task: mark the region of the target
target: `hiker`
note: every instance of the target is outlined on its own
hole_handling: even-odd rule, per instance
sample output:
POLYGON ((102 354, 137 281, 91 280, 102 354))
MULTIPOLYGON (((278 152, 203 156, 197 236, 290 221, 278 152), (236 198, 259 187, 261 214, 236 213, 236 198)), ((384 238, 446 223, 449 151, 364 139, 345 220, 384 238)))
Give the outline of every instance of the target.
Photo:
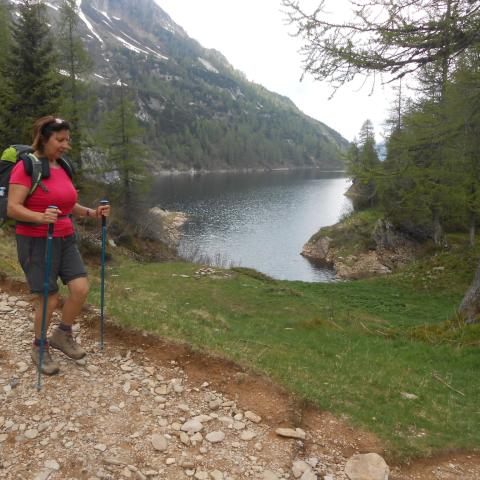
POLYGON ((77 203, 77 192, 70 177, 60 165, 63 161, 62 156, 70 149, 70 126, 67 121, 51 116, 46 116, 37 120, 33 127, 33 154, 42 161, 42 181, 30 196, 33 178, 26 173, 23 160, 15 164, 10 177, 7 212, 9 217, 17 220, 16 233, 18 258, 26 277, 31 292, 39 296, 34 315, 35 337, 31 354, 33 362, 38 366, 40 353, 41 334, 45 264, 45 258, 48 224, 54 223, 51 270, 49 280, 46 325, 47 331, 53 313, 59 301, 57 281, 59 277, 68 288, 69 294, 63 306, 61 323, 54 329, 44 346, 42 373, 51 375, 59 372, 59 365, 52 357, 49 351, 49 346, 62 351, 67 356, 76 360, 85 356, 86 352, 75 340, 72 334, 72 326, 86 299, 89 288, 85 267, 76 243, 72 216, 100 218, 109 215, 110 207, 106 205, 91 209, 77 203), (54 205, 58 208, 47 208, 54 205))

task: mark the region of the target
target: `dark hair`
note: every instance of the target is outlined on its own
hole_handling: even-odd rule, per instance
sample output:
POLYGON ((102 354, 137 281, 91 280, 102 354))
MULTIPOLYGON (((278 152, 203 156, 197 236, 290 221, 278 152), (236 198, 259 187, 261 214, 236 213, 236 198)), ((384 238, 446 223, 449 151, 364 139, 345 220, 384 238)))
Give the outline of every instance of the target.
POLYGON ((43 152, 44 147, 50 138, 53 133, 61 131, 66 130, 70 131, 71 129, 69 122, 59 118, 50 115, 41 118, 36 121, 33 127, 33 136, 32 149, 35 151, 43 152))

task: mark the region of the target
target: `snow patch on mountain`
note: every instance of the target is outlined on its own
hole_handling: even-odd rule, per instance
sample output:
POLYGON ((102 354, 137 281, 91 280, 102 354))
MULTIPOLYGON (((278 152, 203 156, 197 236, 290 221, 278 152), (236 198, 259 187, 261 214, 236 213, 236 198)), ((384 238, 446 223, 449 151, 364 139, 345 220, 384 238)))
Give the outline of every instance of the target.
POLYGON ((143 44, 134 38, 122 31, 119 33, 125 37, 126 37, 136 44, 140 45, 139 49, 143 51, 143 53, 148 54, 148 52, 147 52, 140 47, 142 47, 149 51, 150 53, 154 55, 158 58, 162 60, 168 60, 168 57, 167 57, 147 46, 143 44))
POLYGON ((173 34, 176 34, 176 30, 173 24, 166 24, 162 27, 166 30, 173 34))
POLYGON ((161 54, 150 48, 146 46, 144 47, 148 50, 158 58, 162 60, 169 60, 169 57, 166 56, 161 54))
POLYGON ((92 5, 92 8, 107 19, 110 25, 113 22, 107 13, 108 12, 102 11, 96 8, 92 5))
POLYGON ((219 74, 219 72, 211 63, 204 59, 200 57, 198 57, 198 59, 202 64, 206 70, 207 70, 214 73, 219 74))
POLYGON ((48 2, 46 2, 45 5, 57 11, 59 10, 59 7, 48 2))
POLYGON ((116 35, 112 34, 114 38, 115 38, 126 48, 130 50, 140 54, 141 53, 148 55, 147 51, 137 47, 133 45, 121 37, 116 35))
POLYGON ((103 46, 104 42, 103 39, 96 33, 91 23, 87 18, 83 12, 81 8, 82 0, 76 0, 78 11, 79 16, 81 20, 85 23, 87 27, 92 33, 100 42, 103 46))
POLYGON ((120 31, 118 33, 128 38, 133 42, 134 42, 138 45, 141 45, 141 47, 135 45, 127 41, 126 39, 112 33, 112 36, 122 44, 126 48, 136 53, 141 54, 147 55, 153 54, 158 58, 162 60, 168 60, 168 57, 165 56, 148 47, 148 46, 143 45, 139 42, 124 32, 120 31))

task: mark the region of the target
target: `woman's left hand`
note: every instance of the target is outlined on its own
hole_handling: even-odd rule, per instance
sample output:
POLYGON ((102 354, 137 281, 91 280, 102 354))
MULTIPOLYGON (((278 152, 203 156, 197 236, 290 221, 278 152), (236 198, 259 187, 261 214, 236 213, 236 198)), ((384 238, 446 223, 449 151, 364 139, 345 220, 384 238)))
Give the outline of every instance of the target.
POLYGON ((96 210, 96 214, 97 218, 101 218, 102 216, 107 217, 110 215, 110 205, 99 205, 96 210))

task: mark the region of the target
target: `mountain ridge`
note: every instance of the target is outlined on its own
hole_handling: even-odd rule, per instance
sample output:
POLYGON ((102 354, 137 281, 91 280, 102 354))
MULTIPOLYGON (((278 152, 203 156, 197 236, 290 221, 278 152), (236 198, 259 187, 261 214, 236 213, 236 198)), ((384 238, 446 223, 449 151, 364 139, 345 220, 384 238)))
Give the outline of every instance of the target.
MULTIPOLYGON (((100 111, 105 111, 115 99, 114 84, 120 79, 131 88, 137 107, 137 115, 145 129, 145 140, 154 168, 160 170, 273 168, 318 167, 328 169, 342 169, 341 151, 349 144, 340 134, 326 125, 302 113, 290 99, 247 80, 245 74, 235 69, 218 49, 206 49, 193 39, 153 0, 76 0, 79 11, 79 33, 95 64, 93 76, 98 102, 91 122, 98 122, 100 111)), ((50 0, 46 4, 49 16, 57 23, 61 0, 50 0)))

